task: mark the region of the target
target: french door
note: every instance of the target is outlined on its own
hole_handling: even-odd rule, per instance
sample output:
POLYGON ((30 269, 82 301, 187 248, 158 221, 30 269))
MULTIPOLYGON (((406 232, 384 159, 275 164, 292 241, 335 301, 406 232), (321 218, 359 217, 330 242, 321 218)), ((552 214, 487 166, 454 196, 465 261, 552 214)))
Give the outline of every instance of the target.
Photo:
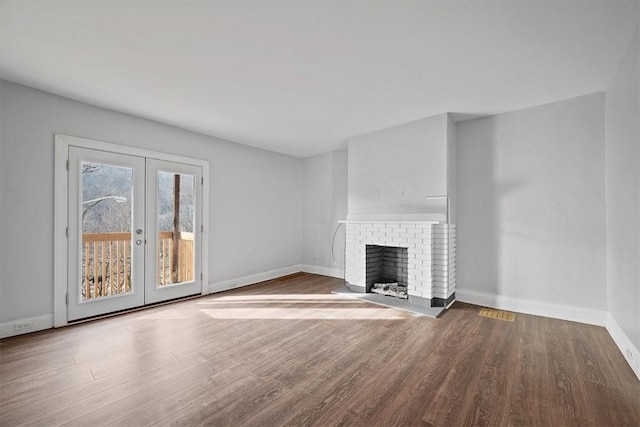
POLYGON ((201 272, 202 168, 198 166, 85 148, 69 146, 68 209, 69 214, 68 299, 67 320, 71 321, 168 300, 201 293, 202 289, 201 272))

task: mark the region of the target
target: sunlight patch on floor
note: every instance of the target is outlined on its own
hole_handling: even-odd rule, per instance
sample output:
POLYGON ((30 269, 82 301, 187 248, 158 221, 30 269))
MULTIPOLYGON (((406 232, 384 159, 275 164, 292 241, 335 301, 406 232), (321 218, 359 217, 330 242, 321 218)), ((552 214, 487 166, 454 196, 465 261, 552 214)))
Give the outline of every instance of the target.
POLYGON ((414 316, 410 313, 386 308, 364 308, 355 310, 336 308, 228 308, 226 309, 201 309, 200 311, 212 318, 217 319, 227 319, 272 320, 276 319, 281 320, 308 320, 343 320, 347 319, 360 320, 389 320, 406 319, 414 316))
POLYGON ((179 313, 179 311, 175 310, 166 310, 155 312, 153 310, 149 310, 148 312, 134 318, 137 320, 170 320, 189 319, 185 316, 179 313))
MULTIPOLYGON (((262 302, 267 301, 280 301, 284 300, 289 301, 340 301, 340 300, 344 301, 344 298, 333 294, 320 295, 316 294, 275 294, 271 295, 267 294, 261 295, 254 295, 236 295, 222 296, 214 298, 213 301, 221 302, 243 302, 258 301, 262 302)), ((208 302, 198 302, 198 304, 203 304, 208 302)))
POLYGON ((217 299, 210 301, 202 301, 197 303, 197 305, 221 305, 244 304, 257 304, 261 303, 266 304, 332 304, 349 304, 361 305, 364 303, 360 301, 338 300, 326 300, 322 299, 310 300, 266 300, 236 301, 230 301, 226 300, 222 301, 217 299))

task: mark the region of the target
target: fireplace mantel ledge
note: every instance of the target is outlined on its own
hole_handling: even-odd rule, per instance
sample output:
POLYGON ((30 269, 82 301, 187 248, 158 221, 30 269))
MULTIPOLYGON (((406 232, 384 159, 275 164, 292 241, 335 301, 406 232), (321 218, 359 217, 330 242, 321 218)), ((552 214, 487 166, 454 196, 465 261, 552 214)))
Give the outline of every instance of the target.
POLYGON ((360 223, 386 223, 409 224, 414 224, 418 223, 423 224, 447 224, 443 221, 429 220, 399 220, 389 219, 387 220, 340 220, 337 222, 341 224, 360 223))
POLYGON ((354 222, 352 223, 373 222, 380 223, 384 222, 403 223, 443 224, 446 223, 446 216, 433 212, 424 212, 422 213, 374 213, 359 213, 361 214, 348 213, 344 222, 347 223, 354 222))

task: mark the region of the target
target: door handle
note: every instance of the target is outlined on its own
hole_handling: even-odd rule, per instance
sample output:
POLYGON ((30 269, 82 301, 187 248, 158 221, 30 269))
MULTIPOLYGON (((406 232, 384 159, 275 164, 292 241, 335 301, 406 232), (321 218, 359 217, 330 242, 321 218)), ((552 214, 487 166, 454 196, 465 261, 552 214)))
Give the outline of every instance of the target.
POLYGON ((138 239, 137 241, 136 239, 136 245, 140 246, 141 244, 142 246, 142 240, 138 239))

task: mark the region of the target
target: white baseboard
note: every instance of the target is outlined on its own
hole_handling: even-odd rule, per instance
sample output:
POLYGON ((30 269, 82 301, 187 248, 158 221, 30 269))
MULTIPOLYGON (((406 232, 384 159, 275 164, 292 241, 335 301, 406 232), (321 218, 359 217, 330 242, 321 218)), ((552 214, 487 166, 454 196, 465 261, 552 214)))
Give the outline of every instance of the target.
POLYGON ((333 277, 341 279, 344 279, 344 269, 340 268, 325 267, 321 266, 302 264, 301 267, 301 271, 308 273, 316 274, 333 277))
POLYGON ((608 313, 606 328, 612 338, 626 360, 636 375, 640 380, 640 352, 626 335, 612 316, 608 313))
POLYGON ((455 292, 457 301, 511 311, 565 320, 601 326, 605 326, 607 323, 608 312, 604 310, 591 309, 554 304, 530 300, 466 290, 457 288, 455 292))
POLYGON ((20 319, 2 323, 0 325, 0 339, 29 333, 43 330, 53 328, 53 313, 43 315, 34 317, 20 319), (26 325, 25 329, 16 330, 16 325, 26 325))
POLYGON ((220 292, 237 288, 261 282, 296 273, 301 271, 301 265, 298 264, 268 271, 220 281, 209 283, 209 293, 213 293, 220 292))

